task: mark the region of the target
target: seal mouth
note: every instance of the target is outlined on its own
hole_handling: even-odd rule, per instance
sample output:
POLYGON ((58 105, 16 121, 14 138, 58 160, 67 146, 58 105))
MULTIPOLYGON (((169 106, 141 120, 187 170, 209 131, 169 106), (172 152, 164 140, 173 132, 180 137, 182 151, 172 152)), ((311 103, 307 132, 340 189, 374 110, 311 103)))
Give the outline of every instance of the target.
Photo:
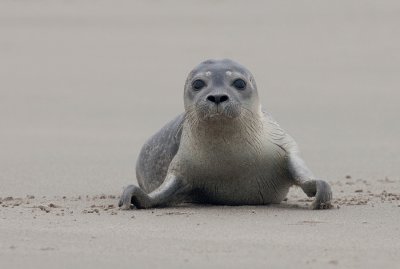
POLYGON ((228 119, 232 117, 230 117, 224 113, 222 112, 218 112, 216 113, 211 113, 205 116, 204 119, 204 120, 211 119, 211 120, 214 119, 223 119, 221 118, 228 119))
POLYGON ((211 118, 219 117, 224 116, 225 113, 224 112, 225 109, 222 108, 221 105, 217 105, 215 106, 208 110, 210 111, 206 117, 211 118))
POLYGON ((206 117, 208 118, 212 118, 224 116, 224 114, 220 112, 216 113, 210 114, 206 117))

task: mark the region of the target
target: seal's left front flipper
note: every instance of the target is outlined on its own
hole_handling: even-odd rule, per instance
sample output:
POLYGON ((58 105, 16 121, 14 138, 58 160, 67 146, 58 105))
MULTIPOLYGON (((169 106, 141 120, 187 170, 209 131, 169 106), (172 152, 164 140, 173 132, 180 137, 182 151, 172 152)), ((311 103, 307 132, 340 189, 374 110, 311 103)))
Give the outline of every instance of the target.
POLYGON ((315 199, 311 206, 312 209, 328 209, 332 208, 331 199, 332 201, 332 193, 330 185, 326 182, 322 180, 316 180, 313 175, 299 155, 298 152, 292 152, 288 157, 288 162, 289 170, 291 174, 295 184, 301 187, 308 197, 315 197, 315 199))
POLYGON ((308 180, 299 185, 307 195, 307 196, 312 197, 316 196, 315 197, 315 199, 311 206, 313 210, 314 209, 328 209, 332 208, 331 200, 332 198, 332 193, 330 185, 326 182, 322 180, 308 180))

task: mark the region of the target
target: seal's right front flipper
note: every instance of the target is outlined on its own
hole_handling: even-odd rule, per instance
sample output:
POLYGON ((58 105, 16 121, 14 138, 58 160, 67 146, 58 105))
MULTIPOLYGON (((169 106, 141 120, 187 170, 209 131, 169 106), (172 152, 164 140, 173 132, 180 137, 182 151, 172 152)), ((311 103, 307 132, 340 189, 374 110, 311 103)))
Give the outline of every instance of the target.
POLYGON ((124 190, 119 201, 118 205, 121 209, 126 210, 132 209, 135 205, 136 207, 137 208, 150 208, 152 204, 150 200, 150 197, 141 189, 137 186, 133 185, 128 185, 124 190))
POLYGON ((165 205, 177 203, 182 200, 191 189, 189 185, 184 182, 183 180, 176 176, 172 175, 167 175, 165 180, 157 189, 147 195, 143 190, 138 187, 134 185, 130 185, 124 189, 123 193, 118 204, 121 209, 127 210, 132 208, 134 206, 139 209, 144 209, 149 208, 167 206, 165 205))

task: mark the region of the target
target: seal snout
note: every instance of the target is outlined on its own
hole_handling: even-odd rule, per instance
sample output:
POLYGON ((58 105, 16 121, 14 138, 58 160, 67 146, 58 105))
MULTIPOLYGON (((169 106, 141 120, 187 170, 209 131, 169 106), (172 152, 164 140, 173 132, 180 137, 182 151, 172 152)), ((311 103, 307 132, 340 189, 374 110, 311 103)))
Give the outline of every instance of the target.
POLYGON ((228 95, 224 94, 217 94, 215 95, 211 95, 207 96, 207 100, 211 102, 216 104, 217 105, 221 103, 229 100, 229 99, 228 95))

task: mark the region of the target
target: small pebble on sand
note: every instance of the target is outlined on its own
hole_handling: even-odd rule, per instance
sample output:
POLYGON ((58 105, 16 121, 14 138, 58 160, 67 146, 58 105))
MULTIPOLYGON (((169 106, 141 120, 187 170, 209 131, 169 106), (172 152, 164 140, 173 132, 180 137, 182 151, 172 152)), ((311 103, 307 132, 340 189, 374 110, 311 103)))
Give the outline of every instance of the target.
POLYGON ((46 212, 47 213, 51 212, 49 211, 51 210, 47 207, 42 205, 40 205, 37 207, 41 210, 46 212))

